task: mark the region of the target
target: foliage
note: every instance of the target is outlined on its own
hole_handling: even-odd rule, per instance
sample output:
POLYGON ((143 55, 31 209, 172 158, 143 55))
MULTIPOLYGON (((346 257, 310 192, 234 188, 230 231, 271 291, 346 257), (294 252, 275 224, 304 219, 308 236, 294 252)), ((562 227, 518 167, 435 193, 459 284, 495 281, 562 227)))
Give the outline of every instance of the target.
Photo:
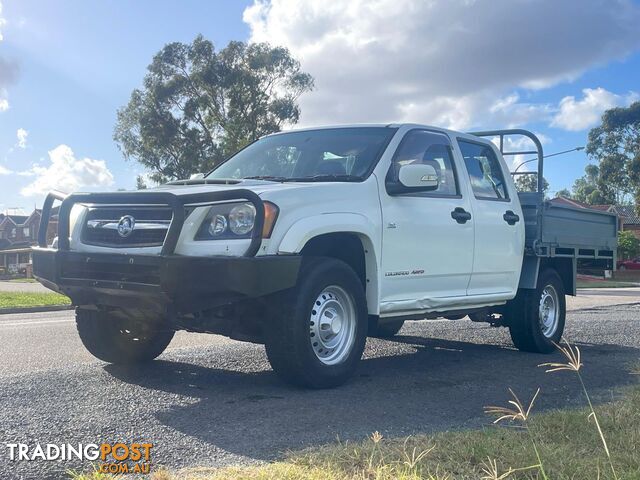
POLYGON ((294 59, 286 48, 272 47, 265 43, 247 44, 243 42, 231 42, 223 49, 217 52, 210 41, 199 36, 190 44, 176 42, 168 44, 154 56, 144 80, 143 88, 134 90, 127 105, 118 111, 114 139, 127 159, 135 159, 152 171, 151 180, 158 182, 179 178, 189 178, 190 174, 208 171, 227 157, 261 136, 278 131, 285 125, 297 123, 300 113, 297 100, 301 94, 313 88, 313 78, 301 70, 299 62, 294 59))
POLYGON ((627 107, 619 107, 605 111, 602 117, 602 124, 590 130, 586 151, 589 156, 598 162, 597 186, 606 199, 612 200, 617 204, 629 203, 634 198, 637 204, 640 199, 640 102, 636 102, 627 107))
POLYGON ((600 187, 600 168, 594 164, 590 164, 585 167, 585 175, 575 181, 572 190, 571 198, 590 205, 605 204, 613 204, 617 203, 616 197, 608 190, 603 191, 600 187))
POLYGON ((136 189, 138 190, 142 190, 147 189, 147 186, 142 175, 138 175, 136 178, 136 189))
POLYGON ((570 190, 565 188, 556 192, 556 197, 572 198, 572 194, 570 190))
POLYGON ((618 257, 621 259, 626 259, 635 258, 640 256, 640 240, 630 231, 623 231, 619 232, 618 239, 618 257))
MULTIPOLYGON (((533 174, 529 175, 517 175, 515 181, 516 187, 519 192, 537 192, 537 175, 533 174)), ((549 188, 549 183, 546 179, 543 179, 544 190, 545 194, 549 188)))

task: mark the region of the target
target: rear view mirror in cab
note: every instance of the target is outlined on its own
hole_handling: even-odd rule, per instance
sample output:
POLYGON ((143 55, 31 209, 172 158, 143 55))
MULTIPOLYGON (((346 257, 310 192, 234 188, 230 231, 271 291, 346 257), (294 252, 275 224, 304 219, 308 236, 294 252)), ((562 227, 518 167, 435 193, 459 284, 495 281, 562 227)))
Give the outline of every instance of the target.
POLYGON ((397 193, 404 193, 417 188, 423 191, 430 191, 437 190, 439 185, 439 176, 437 171, 432 165, 420 164, 408 164, 401 165, 398 171, 398 180, 394 182, 387 182, 387 191, 392 194, 397 193))

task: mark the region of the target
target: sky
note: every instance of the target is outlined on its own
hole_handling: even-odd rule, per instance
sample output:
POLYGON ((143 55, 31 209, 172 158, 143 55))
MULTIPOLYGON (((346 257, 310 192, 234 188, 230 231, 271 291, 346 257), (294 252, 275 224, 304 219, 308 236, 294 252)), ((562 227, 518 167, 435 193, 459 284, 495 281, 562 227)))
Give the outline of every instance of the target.
MULTIPOLYGON (((0 0, 0 211, 21 207, 27 213, 41 204, 47 190, 92 191, 134 188, 136 176, 146 172, 134 161, 125 161, 112 138, 117 109, 126 104, 133 89, 139 87, 153 55, 169 42, 189 42, 201 33, 221 49, 231 40, 264 41, 287 47, 315 79, 315 90, 300 97, 301 126, 349 123, 412 122, 463 130, 523 127, 538 133, 548 154, 586 145, 588 130, 597 124, 604 110, 640 99, 640 0, 273 0, 139 0, 131 3, 102 0, 0 0)), ((571 186, 589 161, 584 151, 549 158, 544 169, 552 193, 571 186)))

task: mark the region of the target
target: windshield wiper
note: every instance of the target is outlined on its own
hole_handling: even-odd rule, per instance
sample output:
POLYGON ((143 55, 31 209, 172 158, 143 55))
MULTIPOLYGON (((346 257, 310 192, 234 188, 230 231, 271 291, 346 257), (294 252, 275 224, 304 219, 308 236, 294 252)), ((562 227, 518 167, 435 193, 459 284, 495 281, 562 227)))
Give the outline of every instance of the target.
POLYGON ((287 177, 277 176, 263 175, 259 175, 257 176, 251 176, 243 177, 242 180, 254 179, 255 180, 262 180, 280 182, 288 181, 290 179, 287 177))
POLYGON ((290 182, 312 182, 335 181, 354 182, 358 181, 362 181, 362 177, 354 175, 346 174, 319 174, 311 176, 303 177, 294 177, 286 179, 285 181, 290 182))
POLYGON ((236 184, 240 182, 240 180, 234 179, 210 179, 205 178, 201 179, 190 179, 171 181, 166 183, 165 185, 197 185, 220 184, 236 184))

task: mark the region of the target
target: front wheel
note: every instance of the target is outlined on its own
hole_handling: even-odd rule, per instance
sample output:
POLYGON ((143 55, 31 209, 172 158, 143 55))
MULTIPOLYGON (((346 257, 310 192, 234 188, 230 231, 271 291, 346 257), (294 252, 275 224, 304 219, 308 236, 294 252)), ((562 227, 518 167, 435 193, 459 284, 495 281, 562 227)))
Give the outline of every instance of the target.
POLYGON ((95 357, 108 363, 121 364, 139 363, 152 360, 161 354, 169 344, 173 337, 175 332, 171 330, 159 328, 119 316, 111 315, 105 311, 96 310, 76 309, 76 325, 81 340, 86 349, 95 357))
POLYGON ((562 281, 555 270, 547 269, 540 274, 536 290, 521 290, 508 307, 507 319, 513 344, 521 351, 544 353, 549 353, 555 350, 555 344, 559 343, 563 333, 565 324, 566 306, 564 287, 562 281))
POLYGON ((317 257, 304 259, 297 286, 282 298, 275 300, 272 312, 272 318, 265 335, 267 356, 274 371, 285 380, 296 385, 313 388, 328 388, 342 384, 353 374, 361 358, 366 340, 368 319, 364 289, 356 273, 344 262, 330 258, 317 257))

